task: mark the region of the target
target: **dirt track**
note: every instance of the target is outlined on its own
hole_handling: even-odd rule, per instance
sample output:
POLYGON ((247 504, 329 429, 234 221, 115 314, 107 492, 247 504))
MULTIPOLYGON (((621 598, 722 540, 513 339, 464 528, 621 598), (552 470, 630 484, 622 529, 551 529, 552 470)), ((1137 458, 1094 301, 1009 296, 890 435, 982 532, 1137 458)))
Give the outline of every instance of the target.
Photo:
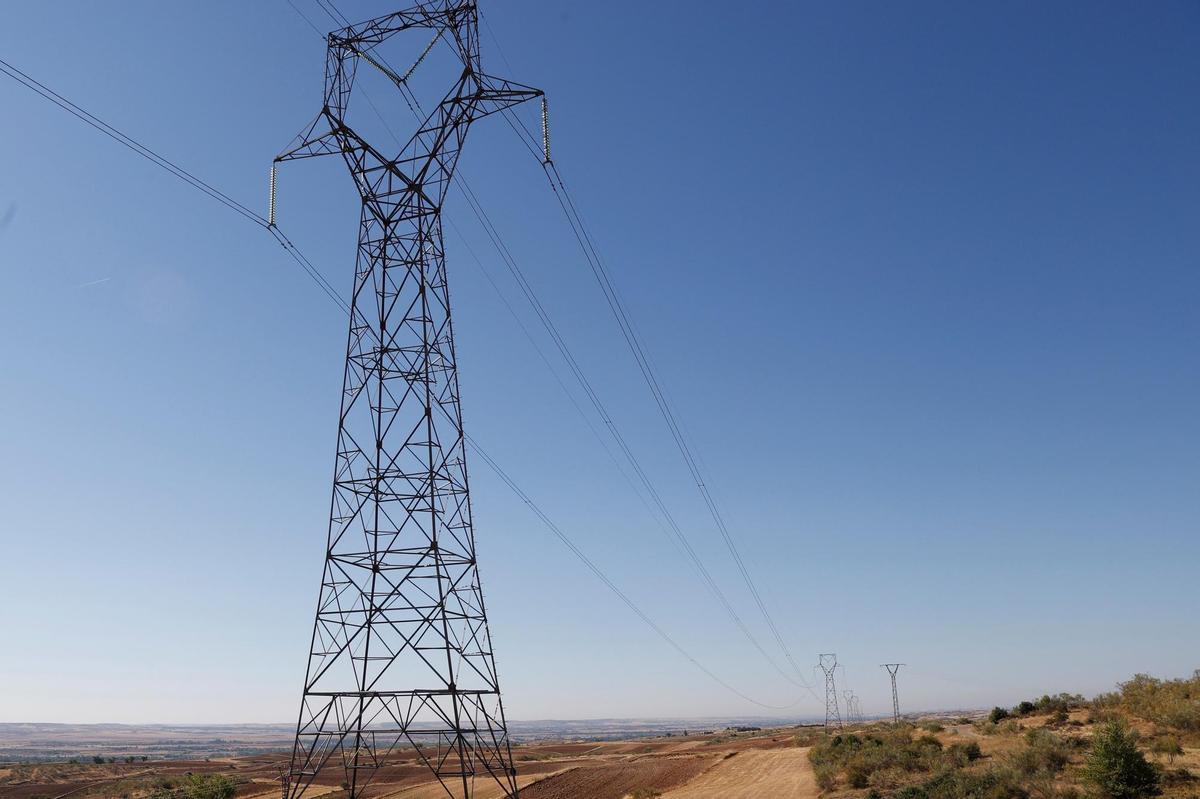
POLYGON ((686 783, 702 773, 716 761, 714 756, 689 755, 676 757, 650 757, 634 760, 621 760, 600 765, 580 766, 536 782, 520 791, 524 799, 619 799, 638 788, 651 788, 664 791, 686 783))
POLYGON ((682 786, 664 793, 662 799, 759 799, 769 797, 814 799, 819 794, 807 755, 808 748, 788 748, 784 749, 743 751, 724 759, 701 775, 682 786))

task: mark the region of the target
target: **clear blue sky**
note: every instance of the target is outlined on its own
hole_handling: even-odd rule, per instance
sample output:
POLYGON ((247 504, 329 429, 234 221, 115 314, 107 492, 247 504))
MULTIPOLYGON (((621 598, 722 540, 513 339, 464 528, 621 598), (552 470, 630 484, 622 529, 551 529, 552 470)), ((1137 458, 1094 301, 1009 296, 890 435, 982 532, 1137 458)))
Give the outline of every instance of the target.
MULTIPOLYGON (((792 651, 805 666, 835 650, 869 713, 890 703, 882 661, 899 660, 906 708, 992 705, 1054 690, 1096 692, 1137 671, 1178 676, 1200 665, 1196 571, 1200 547, 1200 158, 1200 5, 1192 3, 757 3, 485 3, 512 70, 484 37, 484 67, 550 92, 556 153, 708 470, 711 485, 792 651)), ((6 123, 0 153, 0 504, 0 721, 285 721, 295 717, 324 546, 345 320, 261 231, 6 79, 0 85, 6 123)), ((0 55, 254 207, 265 206, 267 165, 320 105, 323 45, 284 1, 171 3, 9 3, 0 32, 0 55)), ((754 697, 817 714, 818 704, 777 677, 739 636, 631 493, 456 237, 448 243, 467 425, 474 436, 613 579, 715 672, 754 697)), ((509 716, 517 719, 758 713, 674 654, 606 591, 477 460, 472 471, 482 573, 509 716)), ((761 639, 769 641, 536 166, 499 119, 473 128, 462 168, 695 546, 761 639)), ((342 292, 351 280, 357 201, 340 161, 289 163, 280 181, 280 223, 342 292)), ((537 325, 460 196, 446 209, 532 331, 537 325)), ((352 19, 394 10, 389 3, 341 1, 352 19)), ((410 127, 407 108, 377 94, 400 128, 410 127)), ((322 28, 330 25, 311 0, 295 0, 322 28)))

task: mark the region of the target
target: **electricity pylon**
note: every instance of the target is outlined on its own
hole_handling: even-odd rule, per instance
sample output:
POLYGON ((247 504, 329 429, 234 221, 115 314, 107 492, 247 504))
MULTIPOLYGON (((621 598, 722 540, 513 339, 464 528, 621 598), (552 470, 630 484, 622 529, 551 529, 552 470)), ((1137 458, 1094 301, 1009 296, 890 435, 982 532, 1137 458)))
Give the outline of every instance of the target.
POLYGON ((826 705, 824 729, 827 734, 832 726, 843 727, 841 715, 839 711, 835 680, 835 671, 838 665, 835 653, 825 653, 819 655, 818 665, 824 673, 826 689, 826 705))
POLYGON ((863 723, 863 717, 861 713, 861 707, 858 698, 852 690, 847 689, 842 692, 846 702, 846 720, 850 722, 859 724, 863 723))
POLYGON ((900 721, 900 715, 898 699, 897 682, 897 675, 899 668, 906 664, 898 663, 892 663, 890 664, 881 664, 888 672, 890 676, 893 702, 894 724, 898 725, 900 721))
POLYGON ((517 785, 479 577, 469 495, 461 408, 443 245, 441 209, 471 122, 541 95, 540 91, 486 75, 480 68, 477 10, 471 0, 428 0, 413 8, 332 32, 328 37, 324 104, 315 120, 276 161, 340 153, 361 196, 361 214, 325 563, 288 782, 289 797, 300 797, 324 767, 340 768, 351 799, 362 797, 377 772, 399 750, 427 767, 449 797, 517 796, 517 785), (409 77, 434 45, 447 47, 457 60, 448 90, 396 156, 385 155, 351 128, 346 115, 357 70, 364 63, 382 72, 403 93, 409 77), (421 28, 434 39, 405 75, 396 75, 376 48, 393 35, 421 28))

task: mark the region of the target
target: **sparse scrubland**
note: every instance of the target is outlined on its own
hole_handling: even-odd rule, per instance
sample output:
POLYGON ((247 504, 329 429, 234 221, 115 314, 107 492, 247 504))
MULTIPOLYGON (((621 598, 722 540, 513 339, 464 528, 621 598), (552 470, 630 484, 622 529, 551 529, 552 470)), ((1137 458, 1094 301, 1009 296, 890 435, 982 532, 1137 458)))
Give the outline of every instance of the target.
POLYGON ((1021 702, 1011 708, 997 707, 980 720, 926 720, 899 725, 876 724, 830 736, 811 748, 809 754, 818 788, 827 796, 861 799, 1145 799, 1159 795, 1167 799, 1200 797, 1200 671, 1187 679, 1161 680, 1139 674, 1118 689, 1089 701, 1078 695, 1060 694, 1021 702))

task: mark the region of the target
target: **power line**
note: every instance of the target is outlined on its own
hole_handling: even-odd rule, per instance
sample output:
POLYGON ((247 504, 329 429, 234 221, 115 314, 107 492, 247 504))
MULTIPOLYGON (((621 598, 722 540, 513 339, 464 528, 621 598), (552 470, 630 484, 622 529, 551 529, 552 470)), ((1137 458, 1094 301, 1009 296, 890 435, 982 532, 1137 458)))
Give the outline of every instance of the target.
POLYGON ((5 60, 0 59, 0 71, 82 121, 214 199, 258 225, 267 227, 267 220, 241 203, 169 160, 85 110, 5 60))
POLYGON ((804 681, 803 673, 792 656, 738 548, 704 477, 696 454, 688 443, 681 424, 663 387, 653 363, 626 309, 609 271, 605 265, 580 212, 554 162, 543 158, 537 149, 537 138, 516 116, 506 112, 503 116, 545 171, 551 187, 628 346, 695 483, 732 559, 778 645, 795 672, 804 681))
MULTIPOLYGON (((324 277, 276 225, 271 225, 268 220, 196 176, 90 113, 0 58, 0 71, 134 152, 268 231, 317 285, 347 316, 351 310, 324 277)), ((471 446, 517 495, 588 568, 668 644, 709 678, 741 699, 767 709, 780 710, 794 708, 800 700, 785 705, 774 705, 758 701, 740 691, 719 677, 683 648, 608 578, 499 467, 498 463, 473 440, 467 439, 471 446)))
POLYGON ((480 446, 471 436, 467 435, 466 439, 472 448, 497 475, 531 510, 556 537, 599 579, 648 626, 661 638, 692 664, 718 684, 744 700, 768 709, 787 709, 795 706, 800 700, 781 706, 762 703, 746 695, 719 677, 683 648, 656 623, 605 574, 521 489, 480 446))
MULTIPOLYGON (((760 655, 786 680, 805 689, 819 702, 819 697, 795 664, 783 643, 777 629, 772 630, 800 680, 794 678, 778 666, 751 631, 701 560, 667 506, 579 365, 572 352, 544 307, 466 178, 460 172, 457 184, 471 209, 561 355, 578 383, 658 510, 662 517, 651 515, 662 528, 664 518, 669 532, 668 538, 685 557, 692 569, 724 610, 729 618, 760 655)), ((409 87, 400 81, 397 85, 411 113, 420 120, 424 109, 409 87)), ((350 25, 332 0, 314 0, 324 13, 337 25, 350 25)), ((399 145, 403 144, 369 95, 359 90, 370 107, 399 145)), ((514 125, 509 110, 505 109, 502 115, 526 145, 540 165, 543 161, 536 148, 531 148, 514 125)), ((382 55, 374 54, 381 66, 392 73, 397 72, 382 55)), ((301 12, 301 17, 319 34, 319 29, 301 12)), ((749 578, 743 563, 738 562, 744 578, 749 578)), ((765 607, 756 592, 755 598, 764 614, 765 607)), ((568 212, 568 220, 576 231, 576 224, 568 212)), ((558 182, 565 196, 566 189, 559 177, 558 182)), ((563 201, 555 188, 560 205, 563 201)), ((740 555, 733 549, 736 558, 740 561, 740 555)), ((289 0, 289 5, 300 12, 289 0)), ((726 546, 733 546, 731 539, 726 546)), ((575 232, 577 240, 581 233, 575 232)))
POLYGON ((89 112, 8 62, 0 58, 0 72, 117 142, 151 163, 166 171, 255 224, 265 229, 325 294, 348 314, 349 308, 331 285, 311 262, 287 237, 283 232, 260 214, 115 127, 89 112))

